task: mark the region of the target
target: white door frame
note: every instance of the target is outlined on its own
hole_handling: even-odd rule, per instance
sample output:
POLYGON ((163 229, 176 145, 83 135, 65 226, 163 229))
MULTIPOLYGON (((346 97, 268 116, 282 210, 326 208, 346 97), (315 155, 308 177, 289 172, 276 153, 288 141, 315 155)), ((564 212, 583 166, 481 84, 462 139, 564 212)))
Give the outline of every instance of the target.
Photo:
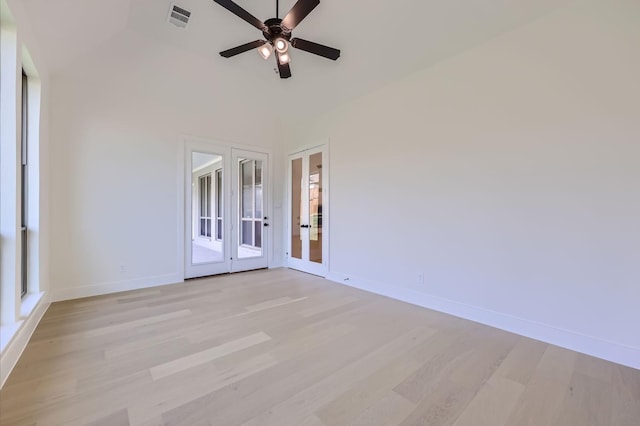
MULTIPOLYGON (((252 269, 251 262, 242 262, 234 267, 231 257, 236 260, 235 254, 232 256, 232 200, 231 192, 233 178, 232 161, 233 151, 245 151, 249 157, 254 154, 262 154, 267 156, 266 166, 269 174, 264 184, 272 189, 272 175, 269 160, 273 155, 271 149, 233 143, 221 142, 187 135, 180 137, 178 148, 178 193, 177 214, 179 223, 177 239, 178 263, 178 273, 186 279, 194 277, 213 275, 252 269), (194 274, 192 270, 188 271, 191 260, 191 247, 190 243, 191 227, 191 207, 187 201, 191 201, 191 155, 193 151, 217 154, 223 156, 223 190, 225 194, 223 230, 223 262, 215 264, 219 266, 194 274)), ((271 266, 270 254, 273 245, 272 232, 272 226, 268 226, 267 244, 263 244, 263 253, 266 260, 259 268, 271 266)), ((268 218, 272 219, 272 191, 269 190, 263 200, 263 210, 268 218)))
MULTIPOLYGON (((323 277, 327 276, 329 272, 330 209, 329 182, 330 177, 329 156, 329 144, 322 144, 296 151, 288 155, 287 160, 287 183, 286 244, 287 250, 286 252, 287 266, 293 269, 299 270, 323 277), (302 192, 308 195, 308 176, 309 156, 316 153, 322 153, 322 165, 323 169, 322 180, 322 264, 309 261, 309 228, 305 228, 302 232, 303 240, 302 255, 302 259, 293 258, 291 255, 292 215, 292 175, 291 160, 298 158, 302 158, 303 162, 303 179, 302 192)), ((303 211, 308 211, 308 205, 305 205, 303 211)))

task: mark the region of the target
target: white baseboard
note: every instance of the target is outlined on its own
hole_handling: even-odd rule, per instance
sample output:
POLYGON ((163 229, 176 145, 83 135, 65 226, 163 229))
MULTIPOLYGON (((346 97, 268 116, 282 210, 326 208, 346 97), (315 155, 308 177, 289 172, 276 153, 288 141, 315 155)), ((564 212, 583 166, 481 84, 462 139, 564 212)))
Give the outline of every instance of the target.
POLYGON ((269 265, 268 269, 276 269, 285 267, 285 264, 282 262, 273 262, 269 265))
POLYGON ((184 282, 184 277, 178 274, 170 274, 166 275, 147 277, 131 280, 111 282, 71 288, 56 289, 52 290, 51 297, 52 302, 88 297, 113 293, 159 286, 177 283, 184 282))
POLYGON ((15 334, 8 343, 5 349, 0 356, 0 390, 15 366, 27 345, 36 327, 44 315, 50 304, 47 295, 44 295, 27 318, 23 320, 15 334))
POLYGON ((546 324, 466 304, 401 287, 359 278, 352 275, 335 272, 331 272, 327 278, 332 281, 420 306, 497 328, 537 340, 603 359, 634 368, 640 369, 640 348, 629 346, 546 324))

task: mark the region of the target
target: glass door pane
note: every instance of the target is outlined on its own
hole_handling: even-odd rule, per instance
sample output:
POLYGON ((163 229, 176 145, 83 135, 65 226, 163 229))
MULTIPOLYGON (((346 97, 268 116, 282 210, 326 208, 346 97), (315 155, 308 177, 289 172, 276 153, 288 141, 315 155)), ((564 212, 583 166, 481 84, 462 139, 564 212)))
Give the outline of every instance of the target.
POLYGON ((296 158, 291 161, 291 221, 290 225, 291 233, 291 249, 290 256, 297 259, 302 259, 302 248, 301 225, 302 203, 302 158, 296 158))
POLYGON ((198 200, 200 215, 200 229, 199 236, 207 238, 211 237, 211 214, 210 216, 211 208, 211 174, 209 173, 198 177, 198 181, 200 191, 198 200))
POLYGON ((262 189, 263 175, 263 169, 262 160, 254 160, 239 158, 239 178, 240 206, 238 250, 238 259, 262 256, 262 231, 263 222, 262 217, 263 211, 263 193, 262 189))
POLYGON ((222 173, 222 169, 218 169, 216 172, 216 240, 222 242, 223 228, 223 209, 224 205, 223 200, 223 190, 222 173))
POLYGON ((191 157, 192 214, 191 239, 191 264, 202 264, 222 262, 223 258, 222 232, 221 227, 223 210, 219 205, 223 197, 221 193, 222 187, 221 182, 213 186, 213 176, 221 176, 222 170, 222 156, 214 154, 201 152, 192 152, 191 157), (213 238, 214 211, 216 214, 216 222, 221 223, 218 227, 218 234, 213 238), (214 199, 218 206, 214 206, 214 199))
POLYGON ((309 174, 308 178, 309 188, 309 259, 311 262, 322 263, 322 235, 323 231, 322 216, 322 152, 309 155, 309 174))

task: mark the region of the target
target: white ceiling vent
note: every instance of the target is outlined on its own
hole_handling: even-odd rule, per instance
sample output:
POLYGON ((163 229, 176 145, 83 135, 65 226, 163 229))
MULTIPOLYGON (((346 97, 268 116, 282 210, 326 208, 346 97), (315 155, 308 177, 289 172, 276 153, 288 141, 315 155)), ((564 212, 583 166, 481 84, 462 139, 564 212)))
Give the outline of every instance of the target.
POLYGON ((168 18, 168 22, 173 24, 180 28, 185 28, 188 23, 190 18, 191 12, 188 11, 172 3, 170 9, 168 18))

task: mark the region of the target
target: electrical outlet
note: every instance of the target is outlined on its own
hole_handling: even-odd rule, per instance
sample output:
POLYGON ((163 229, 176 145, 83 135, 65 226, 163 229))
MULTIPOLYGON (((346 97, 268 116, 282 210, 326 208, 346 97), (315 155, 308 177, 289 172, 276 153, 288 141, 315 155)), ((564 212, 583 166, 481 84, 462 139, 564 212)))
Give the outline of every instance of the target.
POLYGON ((424 274, 423 272, 419 272, 417 275, 417 281, 420 285, 424 284, 424 274))
POLYGON ((120 267, 120 272, 122 273, 126 273, 127 271, 127 266, 123 264, 121 264, 120 267))

